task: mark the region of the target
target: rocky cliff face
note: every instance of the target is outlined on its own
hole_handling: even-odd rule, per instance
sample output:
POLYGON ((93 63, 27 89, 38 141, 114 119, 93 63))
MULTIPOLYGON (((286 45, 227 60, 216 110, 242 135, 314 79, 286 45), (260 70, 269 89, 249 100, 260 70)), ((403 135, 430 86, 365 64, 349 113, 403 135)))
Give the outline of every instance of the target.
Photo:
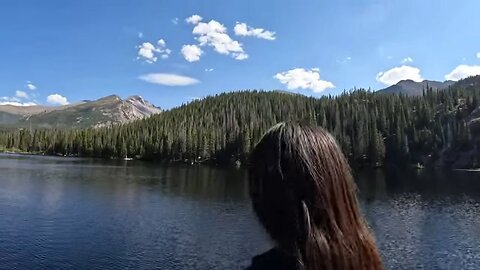
POLYGON ((139 96, 131 96, 124 101, 121 109, 124 115, 124 120, 129 121, 143 118, 150 115, 160 113, 161 110, 148 101, 139 96))
POLYGON ((114 124, 125 123, 147 117, 153 114, 161 113, 161 109, 139 96, 131 96, 124 100, 114 94, 94 101, 83 101, 79 103, 70 105, 57 107, 39 106, 20 107, 12 106, 0 106, 0 114, 3 115, 0 119, 0 127, 4 128, 18 128, 22 127, 45 128, 75 128, 100 127, 114 124))

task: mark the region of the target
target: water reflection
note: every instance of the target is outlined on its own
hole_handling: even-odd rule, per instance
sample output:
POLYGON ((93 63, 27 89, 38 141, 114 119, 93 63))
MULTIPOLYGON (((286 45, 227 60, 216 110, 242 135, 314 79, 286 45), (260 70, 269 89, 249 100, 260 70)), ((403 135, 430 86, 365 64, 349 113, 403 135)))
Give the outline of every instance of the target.
MULTIPOLYGON (((245 171, 202 166, 161 165, 152 163, 61 158, 0 155, 0 269, 32 269, 36 268, 75 269, 159 268, 164 269, 240 269, 248 264, 251 257, 269 248, 271 244, 258 224, 251 210, 245 171)), ((362 208, 375 235, 388 269, 476 269, 480 262, 480 231, 478 227, 480 219, 480 178, 478 173, 426 170, 401 170, 367 170, 356 174, 362 208)))
POLYGON ((399 171, 391 170, 386 173, 378 171, 363 172, 357 176, 358 183, 365 213, 376 236, 386 264, 391 269, 477 269, 480 262, 480 249, 477 244, 480 239, 480 232, 477 228, 480 220, 479 216, 480 178, 475 173, 434 170, 415 170, 399 171))
POLYGON ((226 170, 210 167, 162 166, 157 164, 116 161, 103 161, 83 159, 44 158, 21 156, 0 156, 0 238, 0 269, 31 269, 35 268, 76 269, 136 268, 185 269, 235 269, 248 264, 251 256, 269 248, 269 243, 253 216, 247 198, 247 185, 244 172, 237 170, 226 170))

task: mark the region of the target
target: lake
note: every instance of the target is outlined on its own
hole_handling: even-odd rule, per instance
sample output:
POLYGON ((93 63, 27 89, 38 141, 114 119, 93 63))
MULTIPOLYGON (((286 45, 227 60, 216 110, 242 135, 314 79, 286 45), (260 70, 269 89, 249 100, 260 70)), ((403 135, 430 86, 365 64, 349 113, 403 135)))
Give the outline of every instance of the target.
MULTIPOLYGON (((245 171, 240 169, 224 169, 206 166, 163 165, 134 161, 109 161, 89 159, 15 155, 0 155, 0 269, 241 269, 249 264, 251 257, 270 248, 271 243, 254 217, 250 205, 245 171)), ((363 211, 373 229, 387 269, 479 269, 480 263, 480 172, 466 172, 417 170, 390 171, 377 170, 356 174, 363 211)))

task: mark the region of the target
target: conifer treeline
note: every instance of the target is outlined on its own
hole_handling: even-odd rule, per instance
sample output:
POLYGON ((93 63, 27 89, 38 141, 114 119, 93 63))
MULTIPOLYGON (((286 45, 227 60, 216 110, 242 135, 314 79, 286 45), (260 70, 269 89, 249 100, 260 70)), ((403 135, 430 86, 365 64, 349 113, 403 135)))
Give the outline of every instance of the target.
POLYGON ((27 129, 0 133, 0 149, 17 149, 22 151, 91 157, 132 157, 173 161, 203 161, 228 162, 245 159, 254 145, 268 128, 280 121, 303 121, 324 127, 336 137, 347 157, 354 163, 381 164, 385 162, 423 162, 426 156, 434 159, 449 151, 466 151, 476 149, 468 166, 477 166, 480 159, 478 142, 468 125, 470 114, 479 106, 480 88, 471 89, 452 88, 448 90, 437 92, 428 88, 421 97, 411 97, 400 95, 375 94, 364 90, 358 90, 335 97, 310 98, 300 95, 272 92, 248 91, 222 94, 189 103, 143 120, 127 124, 97 129, 43 130, 31 130, 27 129))

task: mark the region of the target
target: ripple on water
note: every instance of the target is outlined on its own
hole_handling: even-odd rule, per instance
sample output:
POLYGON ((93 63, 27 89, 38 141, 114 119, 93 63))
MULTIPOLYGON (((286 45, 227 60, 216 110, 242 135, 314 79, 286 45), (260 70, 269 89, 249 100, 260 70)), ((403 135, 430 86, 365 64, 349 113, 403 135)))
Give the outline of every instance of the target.
MULTIPOLYGON (((271 244, 251 211, 244 171, 219 169, 203 166, 164 166, 153 164, 50 158, 6 157, 0 157, 0 269, 241 269, 249 263, 251 257, 269 248, 271 244)), ((424 174, 403 172, 393 175, 377 171, 372 175, 358 179, 363 210, 375 234, 387 269, 477 269, 480 264, 480 213, 479 198, 480 184, 467 174, 444 175, 432 173, 424 174), (448 176, 457 182, 446 181, 448 176)))

